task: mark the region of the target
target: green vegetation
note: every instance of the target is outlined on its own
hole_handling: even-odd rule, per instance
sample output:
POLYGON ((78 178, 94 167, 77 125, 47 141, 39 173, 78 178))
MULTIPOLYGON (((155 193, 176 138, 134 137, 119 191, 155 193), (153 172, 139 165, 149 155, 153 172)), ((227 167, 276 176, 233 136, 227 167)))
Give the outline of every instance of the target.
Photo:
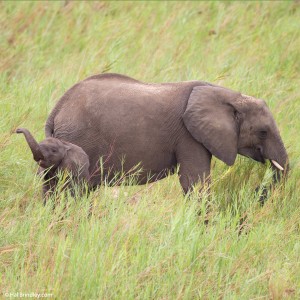
POLYGON ((299 89, 300 67, 300 6, 298 2, 72 2, 0 2, 0 150, 0 276, 1 299, 7 293, 51 293, 58 299, 300 299, 300 140, 300 93, 299 89), (60 96, 72 85, 88 76, 102 72, 122 73, 144 81, 163 82, 199 79, 222 85, 266 100, 275 117, 290 157, 291 171, 287 184, 277 186, 264 207, 260 207, 254 189, 261 181, 269 183, 271 174, 267 166, 239 157, 233 167, 228 167, 218 160, 213 161, 213 183, 208 226, 204 225, 205 193, 200 204, 194 194, 189 200, 183 196, 176 175, 153 184, 141 186, 102 187, 80 202, 63 195, 42 206, 40 182, 35 175, 37 167, 23 137, 13 133, 18 126, 28 127, 39 140, 44 139, 44 124, 48 114, 60 96), (94 203, 90 217, 90 203, 94 203), (240 219, 245 219, 241 230, 240 219))

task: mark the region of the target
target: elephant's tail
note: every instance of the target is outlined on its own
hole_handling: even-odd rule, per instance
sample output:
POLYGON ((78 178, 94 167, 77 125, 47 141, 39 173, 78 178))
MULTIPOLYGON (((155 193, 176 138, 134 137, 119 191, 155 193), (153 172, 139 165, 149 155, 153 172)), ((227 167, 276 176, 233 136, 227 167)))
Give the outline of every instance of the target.
POLYGON ((72 96, 75 89, 76 92, 76 88, 82 83, 80 82, 71 87, 62 97, 61 97, 52 110, 46 122, 45 127, 45 134, 46 138, 51 137, 55 137, 55 118, 56 116, 65 105, 65 103, 72 99, 72 96))
POLYGON ((54 137, 54 121, 57 111, 57 106, 51 111, 50 115, 49 115, 45 125, 45 134, 46 138, 50 137, 54 137))
POLYGON ((54 136, 55 132, 55 118, 56 116, 59 112, 64 103, 66 96, 69 93, 67 92, 56 104, 49 115, 45 125, 45 134, 46 138, 51 137, 56 137, 54 136))

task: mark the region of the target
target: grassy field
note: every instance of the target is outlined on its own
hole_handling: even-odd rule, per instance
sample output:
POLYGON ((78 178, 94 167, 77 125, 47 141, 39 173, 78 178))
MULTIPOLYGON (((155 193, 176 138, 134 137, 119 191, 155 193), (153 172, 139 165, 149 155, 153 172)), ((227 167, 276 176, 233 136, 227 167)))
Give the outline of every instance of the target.
POLYGON ((299 2, 101 2, 0 2, 0 150, 0 299, 19 293, 47 293, 58 299, 300 299, 300 293, 300 119, 300 6, 299 2), (60 96, 72 85, 88 76, 103 72, 122 73, 143 81, 162 82, 199 79, 222 85, 266 100, 278 124, 290 158, 291 172, 285 185, 277 186, 264 207, 260 207, 254 189, 261 181, 270 182, 271 172, 267 167, 239 156, 233 168, 213 159, 213 183, 208 226, 203 223, 204 214, 197 215, 198 210, 204 211, 207 198, 205 194, 200 204, 193 195, 188 199, 182 195, 177 176, 171 176, 159 182, 142 186, 103 187, 77 202, 63 195, 42 206, 40 182, 35 175, 37 167, 23 137, 14 133, 18 126, 29 128, 39 140, 44 139, 44 124, 49 113, 60 96), (92 215, 88 217, 90 203, 93 203, 92 215), (246 219, 240 230, 240 218, 246 219), (55 200, 56 209, 51 208, 55 200))

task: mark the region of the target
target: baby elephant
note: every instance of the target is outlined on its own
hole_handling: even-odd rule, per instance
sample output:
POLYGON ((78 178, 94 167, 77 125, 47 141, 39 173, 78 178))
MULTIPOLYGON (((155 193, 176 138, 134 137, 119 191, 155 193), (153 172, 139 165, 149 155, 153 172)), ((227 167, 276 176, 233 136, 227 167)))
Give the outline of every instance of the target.
POLYGON ((89 157, 82 148, 71 143, 60 140, 56 138, 49 137, 39 143, 36 141, 28 130, 23 128, 18 128, 15 133, 23 133, 32 152, 34 160, 38 163, 40 167, 38 173, 44 178, 43 189, 43 193, 44 201, 55 189, 58 182, 58 172, 67 170, 71 178, 68 187, 72 186, 75 182, 77 184, 88 183, 89 179, 89 157))

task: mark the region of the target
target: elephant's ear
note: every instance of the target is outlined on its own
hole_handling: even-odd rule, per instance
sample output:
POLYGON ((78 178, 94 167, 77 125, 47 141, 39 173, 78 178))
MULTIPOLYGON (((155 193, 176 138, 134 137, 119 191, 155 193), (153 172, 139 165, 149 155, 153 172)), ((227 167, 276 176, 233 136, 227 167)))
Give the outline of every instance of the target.
POLYGON ((239 93, 221 87, 205 86, 198 86, 193 88, 192 92, 189 98, 186 110, 183 116, 183 120, 186 127, 191 134, 197 141, 201 143, 215 156, 224 162, 228 165, 232 165, 234 163, 237 153, 239 127, 237 119, 237 115, 238 113, 234 105, 236 100, 240 97, 239 93))
POLYGON ((71 144, 67 142, 61 140, 61 141, 64 145, 66 151, 72 150, 71 149, 71 144))

